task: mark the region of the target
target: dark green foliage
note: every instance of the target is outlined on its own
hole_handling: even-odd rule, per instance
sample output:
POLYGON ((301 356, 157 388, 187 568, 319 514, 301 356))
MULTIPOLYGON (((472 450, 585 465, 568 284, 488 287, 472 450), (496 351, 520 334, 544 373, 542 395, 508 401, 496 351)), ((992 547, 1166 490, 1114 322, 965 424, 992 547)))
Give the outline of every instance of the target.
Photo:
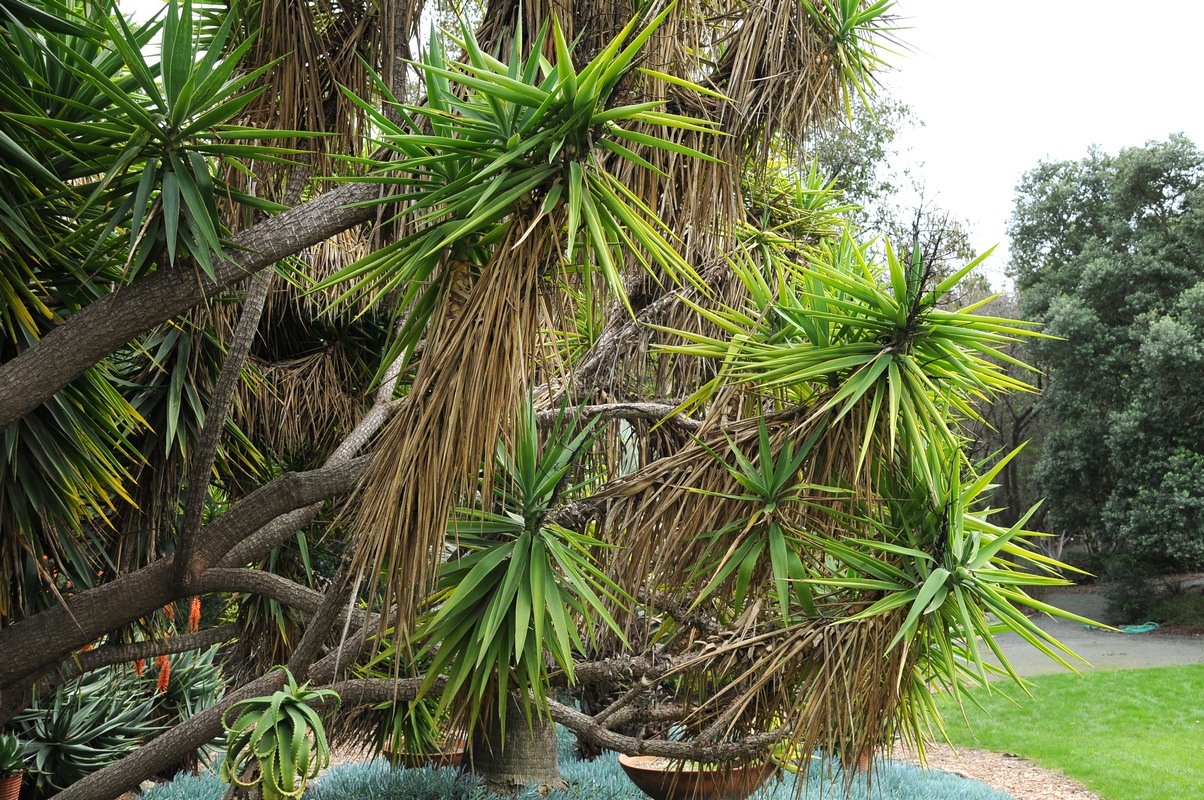
POLYGON ((1197 633, 1204 629, 1204 594, 1198 586, 1194 591, 1185 590, 1181 584, 1172 584, 1163 590, 1152 605, 1149 618, 1158 622, 1165 630, 1178 631, 1193 631, 1197 633))
POLYGON ((1113 156, 1094 151, 1081 161, 1042 164, 1024 177, 1010 231, 1014 240, 1011 270, 1020 292, 1022 315, 1045 322, 1045 332, 1064 339, 1040 341, 1032 347, 1035 361, 1049 373, 1041 408, 1048 425, 1034 477, 1051 501, 1048 522, 1052 531, 1082 538, 1090 548, 1130 552, 1167 569, 1197 568, 1204 563, 1204 541, 1198 521, 1204 498, 1204 418, 1197 411, 1204 385, 1204 154, 1185 137, 1179 135, 1113 156))
POLYGON ((50 697, 44 697, 14 718, 11 724, 18 736, 27 743, 27 763, 39 796, 46 796, 125 756, 162 727, 154 721, 154 700, 136 686, 124 668, 113 667, 94 671, 79 679, 63 684, 50 697))
POLYGON ((1182 631, 1199 631, 1204 628, 1204 587, 1188 581, 1164 578, 1160 579, 1152 574, 1156 568, 1145 562, 1132 556, 1124 555, 1112 558, 1106 573, 1109 582, 1104 592, 1109 604, 1107 621, 1116 624, 1138 624, 1150 621, 1182 631))

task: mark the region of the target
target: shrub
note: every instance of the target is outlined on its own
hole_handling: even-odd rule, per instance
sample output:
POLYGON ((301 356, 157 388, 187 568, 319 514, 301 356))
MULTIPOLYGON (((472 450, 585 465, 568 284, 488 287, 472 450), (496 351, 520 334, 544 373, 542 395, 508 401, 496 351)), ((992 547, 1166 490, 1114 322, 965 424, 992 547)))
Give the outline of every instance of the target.
POLYGON ((1150 618, 1162 625, 1178 629, 1186 629, 1198 631, 1204 629, 1204 595, 1198 591, 1185 591, 1181 584, 1172 584, 1156 600, 1151 610, 1150 618))
POLYGON ((122 758, 161 727, 153 721, 154 701, 137 692, 122 668, 112 667, 95 671, 60 686, 48 697, 41 698, 12 720, 11 727, 26 744, 29 769, 37 796, 48 795, 122 758))
POLYGON ((140 795, 140 800, 221 800, 229 787, 214 774, 210 772, 195 775, 181 771, 172 781, 158 784, 140 795))
POLYGON ((1109 582, 1103 594, 1108 603, 1109 621, 1115 624, 1128 624, 1144 622, 1151 619, 1151 612, 1158 598, 1159 590, 1152 580, 1152 571, 1150 565, 1142 559, 1129 555, 1116 555, 1108 563, 1106 574, 1109 582))

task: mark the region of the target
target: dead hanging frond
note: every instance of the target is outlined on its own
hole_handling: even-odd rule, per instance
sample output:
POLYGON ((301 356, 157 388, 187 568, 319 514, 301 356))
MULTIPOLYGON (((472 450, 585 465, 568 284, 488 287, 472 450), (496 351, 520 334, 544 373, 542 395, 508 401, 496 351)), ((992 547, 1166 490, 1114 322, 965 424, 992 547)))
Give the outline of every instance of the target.
MULTIPOLYGON (((300 132, 296 139, 282 141, 283 145, 311 150, 316 154, 315 169, 329 175, 336 165, 327 159, 334 154, 359 153, 364 132, 364 110, 349 100, 339 86, 361 97, 371 96, 371 83, 364 64, 377 64, 373 51, 383 31, 377 5, 337 4, 328 0, 295 3, 288 0, 259 0, 246 6, 243 23, 247 34, 257 36, 244 62, 248 70, 271 64, 260 83, 267 88, 245 113, 248 126, 269 123, 273 128, 300 132), (305 133, 323 134, 317 137, 305 137, 305 133)), ((410 30, 400 32, 405 43, 413 29, 413 21, 410 30)), ((386 3, 387 11, 396 11, 393 3, 386 3)), ((402 9, 416 4, 403 2, 402 9)))
MULTIPOLYGON (((818 406, 792 409, 760 417, 750 398, 736 395, 731 409, 743 416, 721 429, 714 425, 676 454, 660 459, 603 492, 607 505, 604 524, 608 540, 620 545, 625 561, 615 566, 618 582, 630 592, 639 592, 643 586, 695 586, 709 582, 712 576, 699 574, 699 564, 716 563, 719 570, 729 565, 716 557, 741 547, 749 530, 733 524, 750 518, 749 501, 737 469, 737 452, 746 454, 750 469, 773 469, 771 459, 792 447, 806 452, 792 484, 790 500, 775 511, 791 529, 832 531, 835 518, 821 509, 842 505, 866 491, 866 477, 853 469, 864 433, 864 418, 852 413, 834 424, 829 413, 817 412, 818 406), (714 531, 732 531, 720 548, 704 534, 714 531)), ((722 585, 734 589, 738 575, 733 571, 722 585)))
POLYGON ((425 347, 407 404, 382 432, 375 455, 355 499, 356 527, 360 541, 356 566, 369 586, 378 586, 382 607, 398 606, 399 627, 404 629, 435 576, 451 511, 462 496, 475 489, 482 463, 490 463, 499 438, 512 429, 528 390, 530 364, 538 331, 537 316, 540 279, 550 248, 551 235, 542 225, 515 249, 527 226, 513 224, 488 264, 478 267, 459 261, 447 262, 439 279, 443 284, 439 306, 429 325, 425 347))
POLYGON ((345 351, 335 343, 303 357, 277 363, 253 358, 251 365, 259 379, 243 384, 240 394, 240 417, 249 434, 269 451, 276 454, 304 454, 307 459, 316 459, 329 452, 351 431, 362 416, 363 376, 349 360, 345 351))
MULTIPOLYGON (((618 88, 623 102, 665 101, 667 110, 714 122, 722 135, 685 128, 667 132, 648 125, 641 131, 664 136, 681 148, 705 153, 709 159, 688 158, 673 149, 634 146, 637 153, 656 169, 646 170, 612 156, 608 166, 636 198, 655 213, 673 234, 673 244, 699 273, 707 275, 712 296, 698 302, 736 303, 743 291, 723 262, 735 247, 750 210, 743 193, 749 176, 767 172, 773 159, 782 160, 798 152, 807 130, 842 111, 842 99, 870 88, 877 49, 889 29, 883 24, 883 4, 853 3, 823 4, 785 0, 757 3, 731 2, 681 2, 672 8, 664 24, 646 45, 638 73, 631 73, 618 88), (685 90, 675 80, 695 81, 705 91, 685 90)), ((683 356, 656 359, 655 392, 660 395, 685 394, 712 377, 702 360, 683 356)), ((578 10, 579 49, 587 55, 596 29, 603 29, 612 4, 602 3, 578 10)), ((714 330, 694 309, 678 304, 672 311, 671 327, 702 333, 714 330)), ((628 341, 630 363, 647 363, 650 346, 662 340, 658 333, 648 332, 628 341)), ((617 391, 613 375, 594 385, 617 391)), ((651 302, 666 291, 667 282, 652 288, 651 302)))
MULTIPOLYGON (((368 255, 373 248, 372 233, 360 227, 341 232, 318 244, 299 256, 294 265, 296 270, 304 275, 306 280, 319 283, 368 255)), ((320 291, 297 291, 297 300, 305 313, 315 317, 321 314, 341 315, 346 318, 352 318, 368 311, 369 305, 365 300, 343 304, 336 304, 337 299, 347 288, 341 285, 335 285, 320 291)))
MULTIPOLYGON (((512 52, 517 32, 523 41, 522 57, 527 57, 535 40, 534 34, 549 20, 555 18, 572 42, 578 27, 575 21, 576 4, 571 0, 489 0, 476 33, 477 40, 485 51, 497 54, 504 54, 512 52)), ((549 37, 543 40, 541 50, 543 57, 554 61, 556 57, 554 41, 549 37)), ((621 30, 634 13, 634 9, 630 9, 609 32, 611 36, 621 30)), ((578 59, 577 64, 586 63, 578 59)))

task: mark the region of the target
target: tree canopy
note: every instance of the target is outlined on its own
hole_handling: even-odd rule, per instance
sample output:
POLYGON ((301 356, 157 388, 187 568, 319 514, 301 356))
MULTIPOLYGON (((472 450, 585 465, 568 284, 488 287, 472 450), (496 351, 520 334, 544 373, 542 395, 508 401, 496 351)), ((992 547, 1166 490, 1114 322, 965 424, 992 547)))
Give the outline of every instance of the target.
POLYGON ((1011 269, 1021 298, 1021 315, 1045 322, 1044 332, 1055 337, 1032 344, 1035 361, 1049 373, 1040 408, 1048 418, 1035 479, 1050 499, 1048 520, 1052 530, 1084 538, 1090 545, 1131 553, 1166 567, 1195 569, 1204 564, 1199 512, 1204 464, 1204 431, 1194 398, 1198 397, 1202 335, 1200 308, 1204 263, 1200 257, 1204 231, 1204 154, 1186 137, 1177 134, 1164 141, 1126 149, 1114 156, 1094 150, 1080 161, 1042 163, 1022 179, 1010 232, 1013 238, 1011 269))
POLYGON ((6 426, 0 473, 4 592, 0 618, 0 724, 83 673, 222 644, 228 694, 120 760, 63 788, 62 799, 107 798, 213 740, 232 704, 304 683, 313 698, 340 696, 350 734, 454 718, 488 740, 511 707, 524 709, 529 727, 554 718, 594 746, 710 761, 881 752, 898 734, 919 741, 937 724, 931 690, 1012 672, 991 634, 1002 625, 1060 661, 1068 653, 1015 607, 1049 610, 1023 588, 1058 583, 1056 563, 1031 550, 1024 520, 1001 526, 987 498, 1005 458, 983 465, 967 456, 965 432, 980 402, 1029 387, 1000 366, 1031 327, 944 303, 979 260, 948 269, 908 243, 871 247, 829 179, 807 160, 805 133, 865 100, 893 36, 889 1, 488 2, 476 24, 423 33, 423 3, 168 5, 160 18, 132 26, 109 1, 4 0, 0 44, 0 278, 0 423, 6 426), (552 689, 575 692, 578 711, 552 689))

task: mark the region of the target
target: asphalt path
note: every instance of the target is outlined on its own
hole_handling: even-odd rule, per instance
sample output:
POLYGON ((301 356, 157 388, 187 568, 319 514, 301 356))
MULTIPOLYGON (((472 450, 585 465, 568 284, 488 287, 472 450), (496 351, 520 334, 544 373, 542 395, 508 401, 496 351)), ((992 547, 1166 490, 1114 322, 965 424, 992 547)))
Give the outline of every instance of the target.
MULTIPOLYGON (((1187 636, 1165 634, 1158 632, 1130 634, 1088 628, 1079 622, 1040 614, 1035 620, 1040 628, 1048 632, 1084 659, 1086 663, 1071 661, 1079 671, 1102 669, 1134 669, 1204 663, 1204 637, 1199 634, 1187 636)), ((1068 671, 1016 635, 1009 633, 996 637, 1005 654, 1022 677, 1068 671)), ((1079 592, 1052 592, 1042 599, 1051 605, 1090 619, 1099 620, 1105 616, 1106 602, 1098 594, 1079 592)))

